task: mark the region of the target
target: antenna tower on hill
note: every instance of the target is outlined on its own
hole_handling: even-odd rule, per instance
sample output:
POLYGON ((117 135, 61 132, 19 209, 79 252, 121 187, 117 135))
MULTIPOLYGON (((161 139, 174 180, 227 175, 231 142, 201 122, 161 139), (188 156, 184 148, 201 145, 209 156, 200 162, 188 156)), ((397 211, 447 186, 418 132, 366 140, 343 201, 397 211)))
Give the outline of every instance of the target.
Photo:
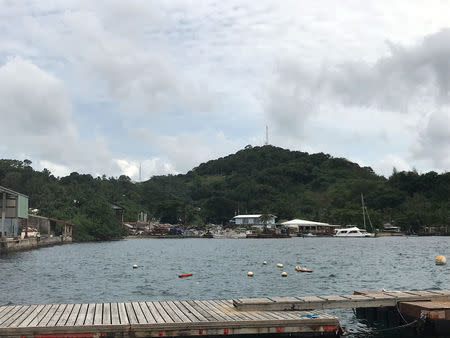
POLYGON ((267 124, 266 127, 266 132, 265 145, 268 145, 269 143, 268 128, 267 124))

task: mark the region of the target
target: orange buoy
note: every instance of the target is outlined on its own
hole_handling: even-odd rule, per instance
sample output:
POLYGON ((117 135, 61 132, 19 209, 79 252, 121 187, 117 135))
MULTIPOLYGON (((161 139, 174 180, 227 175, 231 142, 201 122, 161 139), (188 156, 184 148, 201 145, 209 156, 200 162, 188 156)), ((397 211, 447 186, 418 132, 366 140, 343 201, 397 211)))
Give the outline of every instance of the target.
POLYGON ((194 275, 191 273, 183 273, 178 275, 179 278, 188 277, 194 275))

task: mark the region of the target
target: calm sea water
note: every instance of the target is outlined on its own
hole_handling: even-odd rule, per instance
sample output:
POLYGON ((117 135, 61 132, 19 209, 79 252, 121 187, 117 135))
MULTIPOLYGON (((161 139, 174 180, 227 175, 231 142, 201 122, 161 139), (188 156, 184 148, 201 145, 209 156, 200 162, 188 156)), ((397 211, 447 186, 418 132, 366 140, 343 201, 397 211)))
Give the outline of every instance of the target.
MULTIPOLYGON (((439 253, 450 258, 449 237, 387 237, 383 238, 302 238, 280 239, 127 239, 113 242, 77 243, 16 253, 0 257, 0 304, 29 304, 184 299, 197 299, 276 296, 332 295, 352 294, 354 290, 445 289, 450 288, 450 266, 436 266, 433 258, 439 253), (296 264, 315 270, 312 274, 294 272, 296 264), (193 277, 179 279, 178 273, 193 272, 193 277), (254 278, 246 277, 249 270, 254 272, 254 278), (287 271, 288 277, 281 277, 281 271, 287 271), (283 269, 277 268, 276 263, 285 264, 283 269), (133 270, 132 265, 136 264, 140 267, 133 270)), ((361 325, 349 311, 342 311, 337 314, 347 326, 356 329, 361 325)))

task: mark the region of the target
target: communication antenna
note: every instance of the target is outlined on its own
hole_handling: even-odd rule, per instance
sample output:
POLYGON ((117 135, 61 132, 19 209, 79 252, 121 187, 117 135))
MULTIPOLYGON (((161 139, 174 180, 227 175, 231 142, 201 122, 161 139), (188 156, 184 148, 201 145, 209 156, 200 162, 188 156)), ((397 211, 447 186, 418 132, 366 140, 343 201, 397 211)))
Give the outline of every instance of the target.
POLYGON ((266 127, 266 132, 265 145, 268 145, 269 143, 268 128, 267 124, 266 127))
POLYGON ((139 167, 139 182, 142 182, 142 165, 140 162, 139 167))

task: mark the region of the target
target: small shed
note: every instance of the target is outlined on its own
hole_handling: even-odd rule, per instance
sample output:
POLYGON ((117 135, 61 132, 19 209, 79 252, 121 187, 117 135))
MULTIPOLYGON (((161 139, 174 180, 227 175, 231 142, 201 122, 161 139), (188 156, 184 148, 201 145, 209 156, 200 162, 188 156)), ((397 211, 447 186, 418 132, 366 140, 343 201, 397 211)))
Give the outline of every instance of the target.
POLYGON ((4 187, 0 186, 0 212, 1 216, 0 231, 0 237, 17 237, 19 230, 19 224, 24 220, 28 220, 28 196, 4 187))
POLYGON ((113 209, 118 220, 122 223, 124 222, 124 215, 125 209, 124 207, 119 205, 115 203, 110 203, 112 209, 113 209))

